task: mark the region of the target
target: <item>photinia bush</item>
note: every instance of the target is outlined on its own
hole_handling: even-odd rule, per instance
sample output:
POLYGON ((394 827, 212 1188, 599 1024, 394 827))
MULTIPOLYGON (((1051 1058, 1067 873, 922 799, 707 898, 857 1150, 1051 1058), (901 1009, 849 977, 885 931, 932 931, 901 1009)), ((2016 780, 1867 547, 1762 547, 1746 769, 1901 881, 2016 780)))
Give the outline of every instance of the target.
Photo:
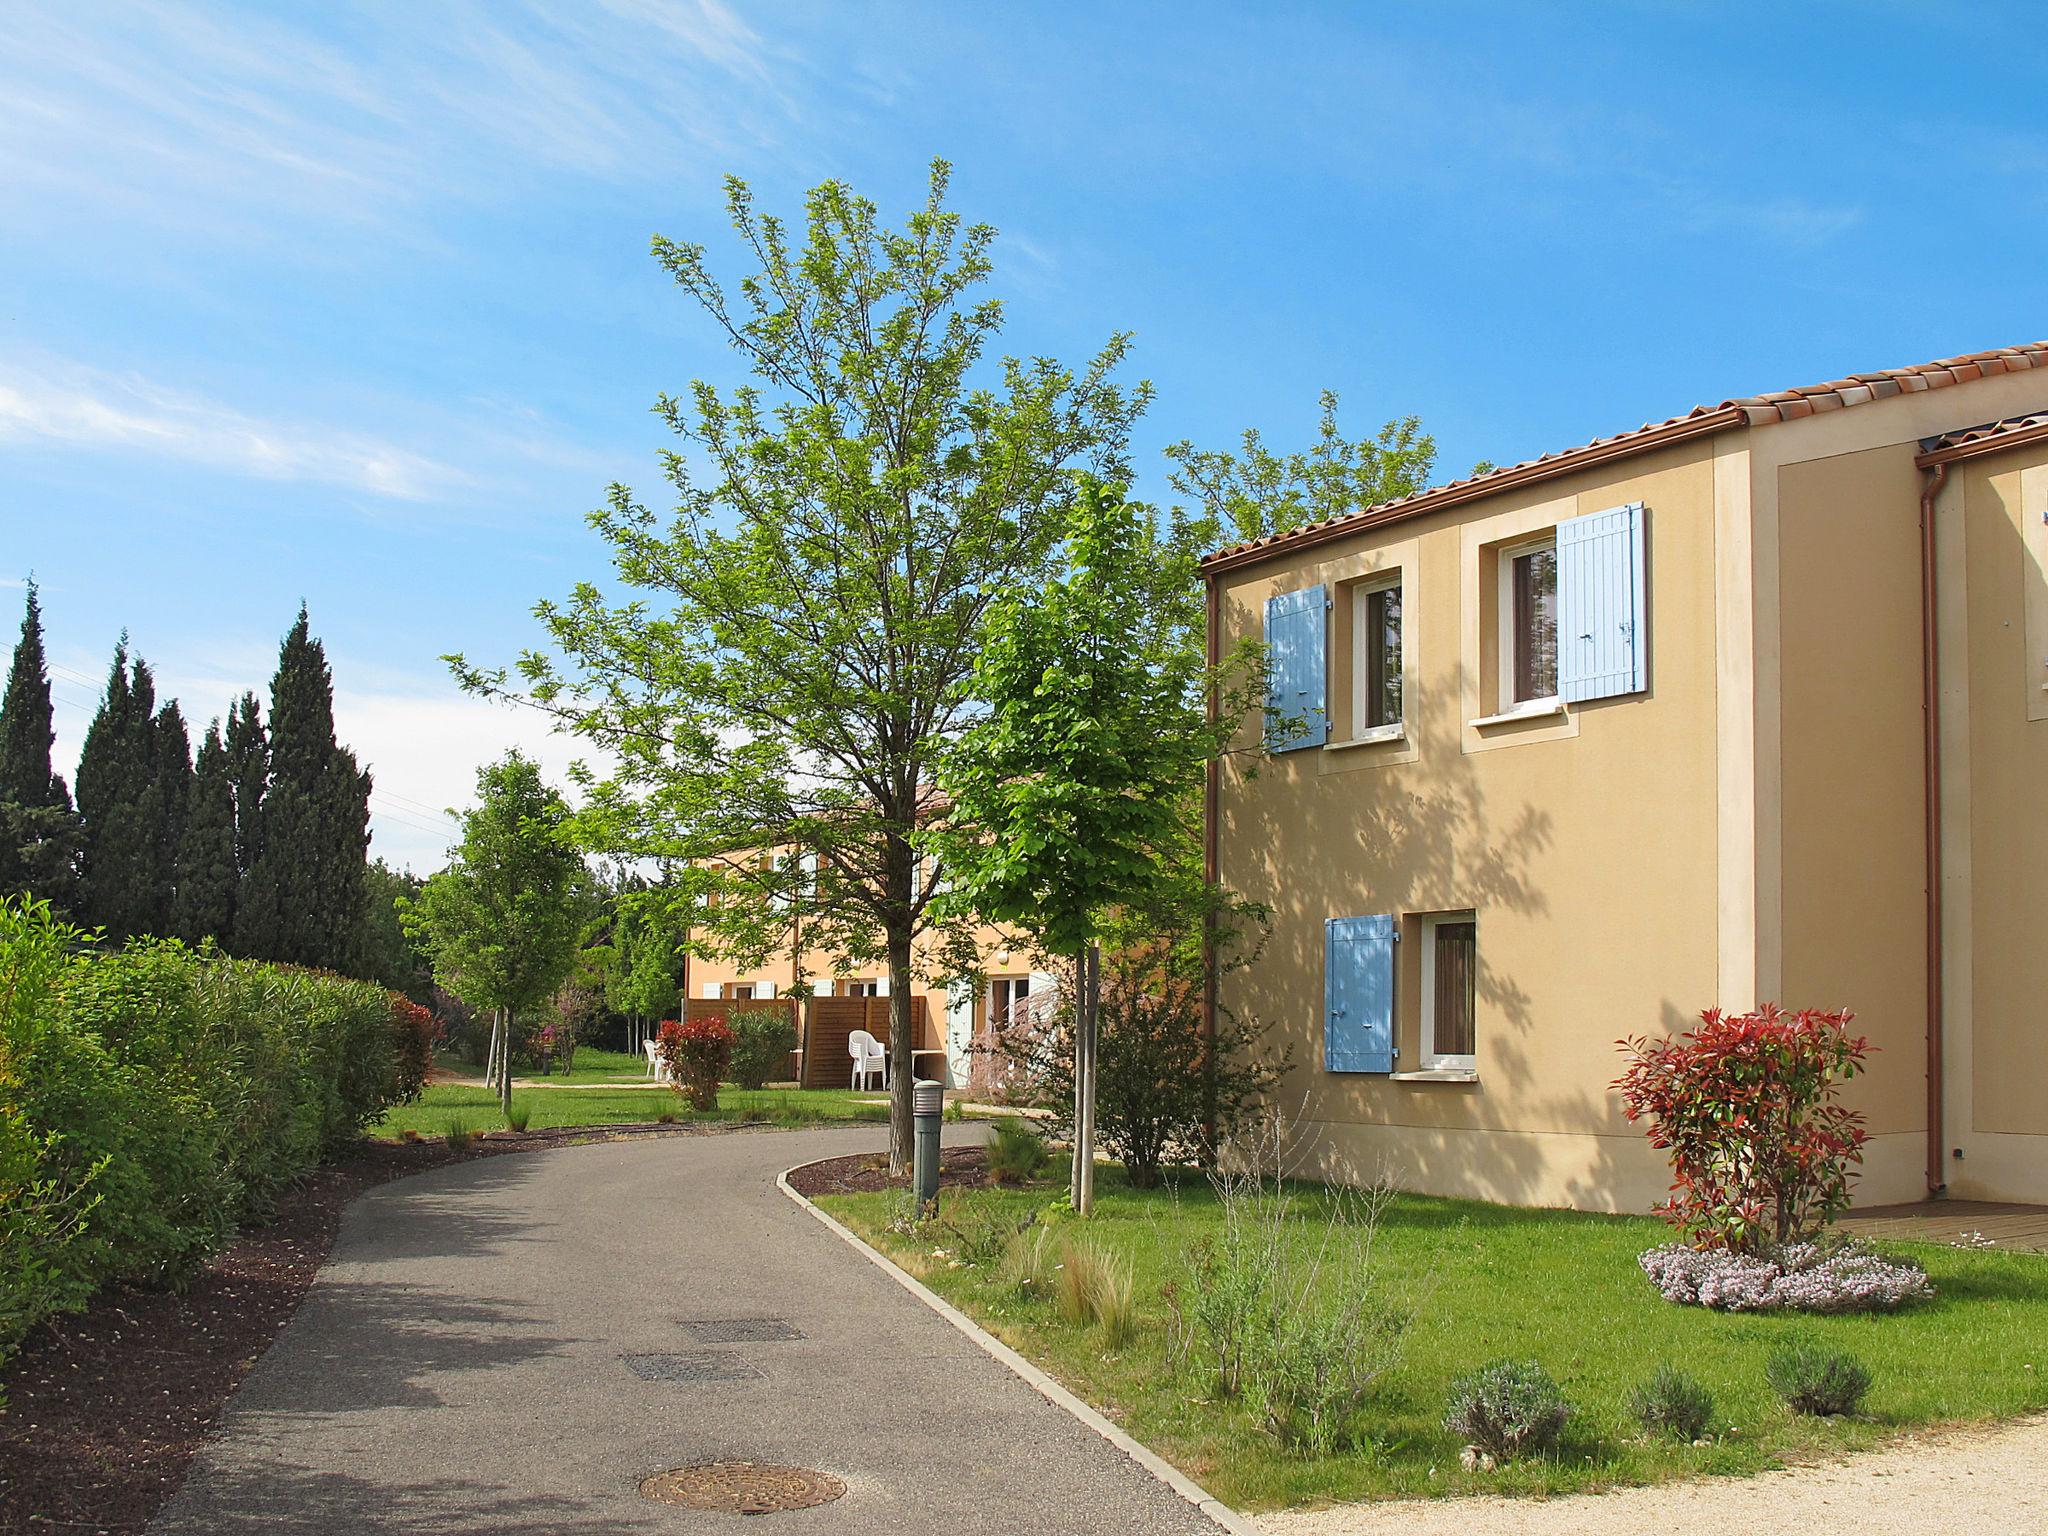
POLYGON ((667 1020, 661 1023, 658 1036, 659 1048, 677 1091, 687 1094, 694 1109, 702 1111, 716 1108, 718 1089, 731 1059, 735 1037, 723 1016, 709 1015, 682 1022, 667 1020))
POLYGON ((1851 1013, 1808 1010, 1789 1015, 1773 1003, 1755 1012, 1730 1016, 1708 1009, 1695 1029, 1676 1039, 1639 1038, 1617 1042, 1631 1061, 1616 1083, 1630 1121, 1647 1120, 1650 1144, 1669 1153, 1674 1173, 1671 1198, 1657 1209, 1696 1246, 1759 1254, 1813 1235, 1849 1205, 1849 1182, 1867 1141, 1861 1114, 1839 1104, 1839 1086, 1862 1069, 1870 1048, 1866 1039, 1848 1033, 1851 1013))
POLYGON ((433 1053, 441 1038, 442 1024, 432 1011, 399 993, 391 993, 391 1023, 394 1045, 394 1079, 391 1090, 395 1103, 409 1103, 418 1097, 427 1082, 433 1062, 433 1053))

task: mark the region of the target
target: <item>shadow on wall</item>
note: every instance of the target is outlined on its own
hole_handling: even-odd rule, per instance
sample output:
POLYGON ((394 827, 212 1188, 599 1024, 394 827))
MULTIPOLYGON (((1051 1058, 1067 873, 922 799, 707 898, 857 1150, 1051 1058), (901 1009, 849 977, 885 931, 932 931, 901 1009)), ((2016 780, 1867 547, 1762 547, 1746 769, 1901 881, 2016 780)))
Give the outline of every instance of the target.
MULTIPOLYGON (((1558 835, 1552 814, 1535 803, 1495 804, 1475 767, 1486 756, 1463 752, 1460 687, 1410 689, 1404 713, 1419 744, 1419 760, 1320 774, 1314 751, 1262 760, 1255 780, 1226 782, 1221 828, 1225 876, 1241 893, 1273 908, 1273 926, 1255 968, 1226 981, 1226 994, 1267 1021, 1294 1052, 1294 1065, 1275 1098, 1300 1124, 1293 1155, 1304 1173, 1367 1180, 1383 1175, 1406 1188, 1476 1192, 1512 1204, 1568 1202, 1579 1208, 1643 1211, 1669 1183, 1661 1160, 1625 1122, 1608 1087, 1622 1059, 1564 1090, 1536 1070, 1544 1049, 1537 1002, 1520 978, 1490 960, 1484 936, 1490 913, 1542 920, 1552 914, 1542 866, 1558 835), (1482 1068, 1478 1084, 1402 1084, 1384 1078, 1330 1077, 1321 1070, 1325 918, 1376 913, 1413 914, 1468 909, 1479 912, 1481 937, 1477 972, 1482 1068), (1386 1167, 1357 1167, 1359 1142, 1339 1148, 1330 1131, 1351 1124, 1401 1126, 1399 1149, 1373 1148, 1386 1167), (1543 1137, 1488 1135, 1488 1130, 1541 1131, 1562 1126, 1597 1128, 1599 1135, 1562 1135, 1555 1165, 1542 1152, 1543 1137)), ((1401 964, 1401 986, 1412 995, 1395 1009, 1404 1060, 1417 1046, 1416 964, 1401 964)), ((1645 1019, 1622 1022, 1611 1034, 1657 1027, 1645 1019)), ((1544 1007, 1564 1014, 1572 1000, 1546 997, 1544 1007)))

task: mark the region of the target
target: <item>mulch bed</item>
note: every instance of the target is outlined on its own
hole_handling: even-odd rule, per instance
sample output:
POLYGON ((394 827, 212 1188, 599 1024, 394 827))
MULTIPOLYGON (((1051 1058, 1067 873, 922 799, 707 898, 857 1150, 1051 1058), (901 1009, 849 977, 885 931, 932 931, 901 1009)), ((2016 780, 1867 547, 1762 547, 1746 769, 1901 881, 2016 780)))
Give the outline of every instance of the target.
MULTIPOLYGON (((871 1193, 910 1187, 909 1175, 890 1176, 886 1156, 861 1154, 819 1161, 793 1170, 787 1177, 791 1186, 803 1196, 871 1193)), ((981 1188, 993 1184, 986 1167, 985 1149, 981 1147, 943 1148, 940 1158, 940 1188, 981 1188)))
POLYGON ((39 1329, 0 1378, 7 1405, 0 1413, 0 1533, 96 1532, 116 1536, 139 1532, 182 1481, 189 1463, 242 1379, 295 1311, 332 1247, 345 1206, 364 1190, 396 1178, 472 1158, 573 1143, 709 1133, 738 1126, 649 1124, 612 1127, 577 1126, 479 1135, 464 1154, 451 1153, 440 1140, 367 1142, 347 1160, 323 1167, 285 1201, 271 1224, 246 1231, 211 1259, 182 1294, 132 1289, 109 1290, 82 1313, 53 1320, 39 1329))

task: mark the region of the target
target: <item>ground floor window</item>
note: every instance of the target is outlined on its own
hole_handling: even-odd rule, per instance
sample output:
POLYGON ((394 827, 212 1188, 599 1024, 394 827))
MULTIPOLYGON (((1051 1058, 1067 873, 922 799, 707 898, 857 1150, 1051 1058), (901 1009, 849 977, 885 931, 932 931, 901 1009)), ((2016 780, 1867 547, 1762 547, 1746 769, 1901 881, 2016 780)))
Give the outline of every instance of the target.
POLYGON ((1472 914, 1451 914, 1425 919, 1423 927, 1422 976, 1422 1053, 1424 1069, 1476 1069, 1476 924, 1472 914))
POLYGON ((843 997, 870 997, 879 995, 879 981, 874 978, 840 978, 835 983, 836 994, 843 997))
POLYGON ((993 1028, 1001 1028, 1010 1023, 1022 1019, 1022 1006, 1030 996, 1030 980, 1028 976, 991 978, 989 1016, 993 1028))

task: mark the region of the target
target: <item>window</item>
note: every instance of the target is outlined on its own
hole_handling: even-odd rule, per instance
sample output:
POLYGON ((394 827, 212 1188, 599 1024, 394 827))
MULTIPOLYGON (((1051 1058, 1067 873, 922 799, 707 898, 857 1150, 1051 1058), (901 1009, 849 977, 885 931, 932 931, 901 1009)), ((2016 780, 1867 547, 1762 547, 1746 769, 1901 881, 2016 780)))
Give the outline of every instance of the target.
POLYGON ((874 978, 841 978, 834 983, 837 995, 845 997, 871 997, 879 995, 879 982, 874 978))
POLYGON ((1028 976, 993 978, 990 984, 990 1019, 996 1028, 1018 1021, 1022 1006, 1030 994, 1030 981, 1028 976))
POLYGON ((1542 539, 1503 549, 1500 554, 1501 588, 1499 610, 1501 645, 1501 708, 1553 699, 1558 695, 1557 562, 1555 533, 1548 533, 1542 539))
POLYGON ((1353 630, 1354 644, 1352 736, 1361 737, 1372 731, 1397 731, 1402 722, 1402 586, 1398 579, 1376 585, 1353 587, 1353 630))
POLYGON ((751 983, 732 983, 727 986, 726 995, 729 1000, 752 1000, 755 996, 755 986, 751 983))
POLYGON ((1470 914, 1426 918, 1423 925, 1422 978, 1422 1065, 1425 1070, 1474 1070, 1476 1066, 1476 923, 1470 914))

